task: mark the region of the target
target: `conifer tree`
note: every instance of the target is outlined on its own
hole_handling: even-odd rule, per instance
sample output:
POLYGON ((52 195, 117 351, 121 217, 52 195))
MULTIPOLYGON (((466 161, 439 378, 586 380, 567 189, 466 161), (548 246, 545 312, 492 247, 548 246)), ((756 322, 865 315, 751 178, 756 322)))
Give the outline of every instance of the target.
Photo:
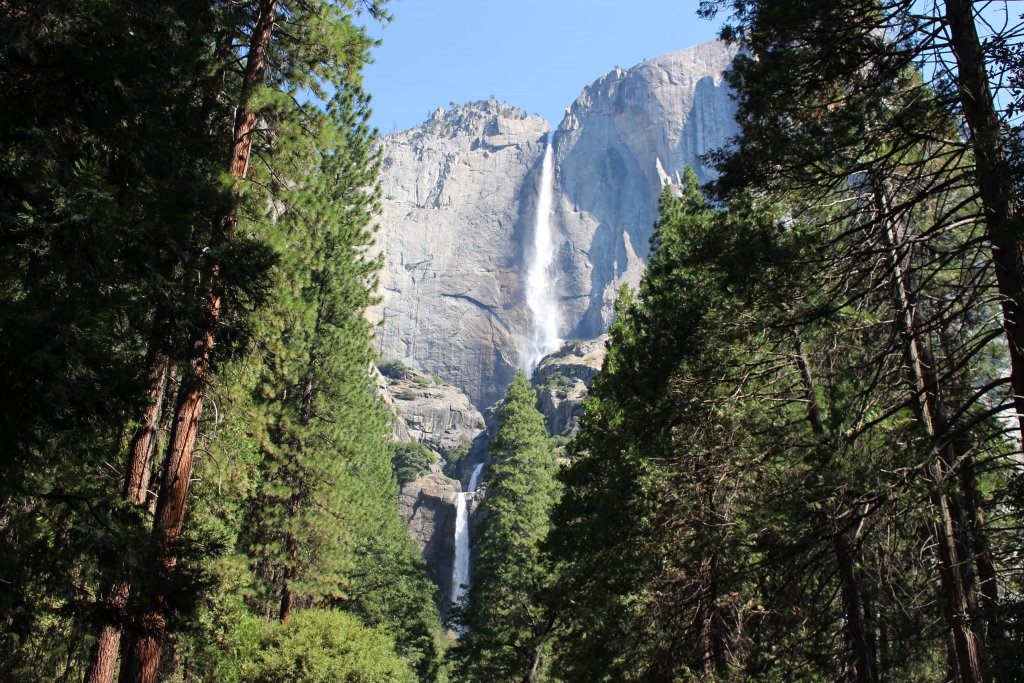
POLYGON ((737 464, 745 450, 741 425, 764 408, 756 399, 736 407, 729 381, 765 363, 764 353, 741 361, 736 355, 747 332, 747 305, 753 291, 785 289, 793 281, 785 268, 772 268, 766 249, 772 244, 773 221, 757 224, 723 214, 706 205, 691 171, 678 198, 667 188, 662 196, 650 263, 637 300, 626 292, 620 297, 606 363, 592 385, 579 436, 570 447, 572 462, 562 476, 567 494, 554 513, 555 526, 548 544, 559 580, 547 597, 562 623, 555 646, 555 675, 566 680, 668 680, 719 676, 744 655, 736 633, 744 619, 741 566, 746 559, 738 549, 748 542, 746 525, 734 521, 750 478, 737 464))
POLYGON ((286 178, 293 179, 278 187, 279 215, 269 215, 263 229, 282 256, 271 305, 261 315, 258 362, 261 366, 252 395, 263 456, 259 491, 252 501, 245 537, 265 591, 260 605, 286 624, 303 605, 344 604, 376 625, 383 623, 396 630, 403 653, 427 676, 436 659, 431 638, 438 621, 426 576, 395 513, 397 493, 391 471, 391 436, 387 411, 371 391, 372 327, 364 312, 373 304, 380 261, 366 255, 372 243, 371 220, 378 207, 377 158, 371 147, 376 133, 367 126, 368 101, 354 76, 340 85, 323 113, 311 103, 306 114, 320 134, 293 148, 286 178), (380 590, 381 577, 395 583, 387 597, 380 590), (409 585, 406 575, 418 573, 420 580, 409 585), (416 605, 418 613, 410 618, 405 607, 416 605))
MULTIPOLYGON (((949 633, 942 625, 941 589, 926 558, 935 546, 934 500, 946 494, 928 473, 935 447, 908 394, 905 349, 894 323, 900 309, 893 288, 891 254, 849 217, 830 223, 802 208, 782 214, 763 199, 734 199, 719 208, 706 204, 690 174, 677 196, 664 193, 648 271, 637 298, 621 301, 605 366, 595 382, 565 478, 568 487, 549 544, 559 579, 547 598, 562 622, 555 645, 556 674, 567 680, 658 680, 812 679, 841 673, 850 682, 942 676, 949 633)), ((973 257, 967 253, 940 265, 910 257, 914 273, 928 283, 914 289, 945 307, 947 334, 980 353, 993 337, 941 293, 946 286, 962 292, 973 257)), ((984 411, 969 404, 960 408, 978 420, 959 437, 991 439, 984 411)), ((968 370, 982 386, 989 381, 981 367, 968 370)), ((903 227, 929 231, 917 215, 903 227)))
MULTIPOLYGON (((308 109, 296 105, 296 93, 303 88, 315 100, 322 100, 330 83, 353 79, 367 59, 368 37, 353 24, 353 7, 327 2, 260 0, 224 14, 239 23, 225 26, 228 37, 240 36, 248 46, 242 69, 236 74, 224 72, 232 102, 224 102, 219 92, 211 95, 222 107, 234 105, 234 121, 225 147, 230 150, 227 169, 234 182, 236 204, 213 218, 214 229, 206 245, 198 313, 185 356, 154 519, 154 539, 158 556, 152 563, 150 574, 174 575, 176 562, 176 548, 184 520, 204 402, 215 360, 215 345, 230 340, 231 330, 223 324, 239 311, 238 285, 254 284, 243 266, 247 259, 225 247, 245 236, 239 223, 260 215, 269 198, 262 192, 266 185, 248 181, 262 164, 267 175, 280 177, 274 160, 288 159, 288 145, 308 121, 308 109)), ((150 603, 137 620, 121 671, 131 680, 154 681, 169 614, 166 593, 158 584, 150 603)), ((220 56, 226 61, 234 58, 230 49, 220 56)))
POLYGON ((536 396, 524 373, 516 372, 498 414, 498 429, 488 451, 492 462, 485 471, 486 495, 477 512, 480 518, 473 535, 474 560, 471 583, 464 606, 454 614, 463 631, 452 653, 454 680, 467 681, 487 680, 548 681, 546 655, 555 617, 540 605, 539 594, 549 583, 549 574, 541 559, 540 545, 548 530, 550 510, 557 497, 556 452, 542 416, 536 409, 536 396))
MULTIPOLYGON (((3 216, 3 377, 10 391, 1 428, 8 447, 4 476, 5 558, 22 558, 7 568, 22 575, 10 582, 9 626, 26 631, 3 642, 26 652, 32 648, 33 612, 53 610, 73 618, 56 618, 61 627, 49 639, 66 645, 62 675, 74 675, 86 631, 120 616, 115 605, 91 605, 87 587, 118 573, 144 522, 140 513, 118 500, 131 498, 109 472, 123 465, 128 443, 123 430, 154 406, 143 358, 154 326, 153 302, 185 312, 192 292, 181 284, 192 282, 198 265, 194 248, 208 234, 209 214, 227 205, 219 179, 221 162, 212 145, 205 96, 210 83, 212 14, 207 4, 178 0, 134 8, 84 0, 64 3, 6 3, 0 11, 5 46, 0 78, 12 100, 4 109, 3 216), (28 561, 40 564, 27 575, 28 561)), ((48 666, 36 661, 30 668, 45 679, 48 666)), ((4 665, 16 666, 21 656, 9 652, 4 665)))
MULTIPOLYGON (((724 176, 718 184, 719 192, 755 187, 795 203, 820 207, 845 202, 850 211, 826 219, 834 224, 848 219, 869 236, 857 258, 886 253, 894 322, 904 355, 906 384, 917 422, 934 443, 935 456, 923 476, 931 482, 943 603, 950 635, 950 658, 963 681, 983 680, 990 673, 1015 668, 1002 654, 1008 651, 1003 620, 1014 609, 1000 593, 997 564, 1009 562, 1009 550, 998 548, 1011 524, 992 529, 986 518, 975 456, 987 448, 1005 454, 1006 440, 985 417, 997 405, 1021 415, 1020 230, 1014 178, 1010 158, 1016 148, 1010 92, 998 104, 991 91, 1005 84, 986 75, 986 67, 1001 68, 1020 40, 1015 16, 993 29, 980 2, 935 3, 919 13, 898 2, 797 3, 783 6, 746 2, 729 4, 735 24, 725 30, 726 37, 742 38, 753 55, 739 57, 730 80, 738 92, 741 132, 736 149, 717 157, 724 176), (984 321, 992 290, 998 291, 1009 370, 1006 381, 982 370, 981 356, 1001 353, 990 344, 993 325, 984 321), (957 390, 957 384, 977 372, 974 395, 957 390), (956 262, 976 273, 974 279, 956 276, 956 262), (985 41, 978 39, 978 26, 994 33, 985 41), (988 244, 989 255, 977 253, 978 243, 988 244), (941 281, 945 296, 930 294, 941 281), (918 74, 922 61, 935 65, 918 74)), ((1012 467, 996 455, 985 469, 992 471, 1012 467)), ((703 10, 710 14, 725 4, 708 1, 703 10)))
MULTIPOLYGON (((434 680, 437 666, 437 615, 432 586, 396 513, 387 424, 369 378, 371 329, 365 318, 379 262, 367 256, 370 214, 376 209, 375 166, 359 74, 372 42, 353 20, 358 10, 384 19, 379 4, 306 0, 215 3, 175 0, 131 8, 105 2, 73 1, 5 4, 0 12, 5 49, 0 58, 0 81, 16 101, 3 110, 0 273, 0 374, 13 392, 0 421, 8 453, 0 467, 0 578, 8 588, 0 599, 0 676, 16 680, 111 680, 123 627, 129 633, 121 664, 125 681, 196 676, 209 680, 237 680, 246 669, 237 656, 264 627, 250 609, 271 594, 275 614, 281 605, 342 607, 348 615, 317 612, 281 637, 284 661, 310 643, 305 625, 340 622, 356 634, 365 624, 402 677, 413 667, 423 680, 434 680), (245 551, 252 551, 259 577, 248 572, 245 551), (216 410, 200 412, 209 391, 216 410)), ((359 658, 339 648, 321 661, 346 666, 359 658)))
MULTIPOLYGON (((1016 413, 1024 426, 1024 266, 1017 187, 1012 160, 1018 147, 1019 127, 1014 121, 1015 103, 1012 81, 988 76, 1015 69, 1013 55, 1019 53, 1021 18, 1004 5, 996 21, 990 3, 959 0, 931 3, 922 10, 897 0, 851 0, 833 3, 812 0, 784 5, 758 1, 705 0, 700 11, 708 17, 727 10, 733 23, 723 29, 724 38, 742 40, 752 54, 738 57, 730 81, 739 93, 740 149, 724 165, 729 186, 741 177, 756 178, 772 167, 776 182, 829 178, 835 181, 859 169, 888 158, 875 152, 864 159, 849 153, 846 166, 832 167, 831 160, 865 143, 873 145, 877 135, 897 133, 895 150, 934 141, 936 159, 958 156, 965 160, 959 180, 973 188, 981 209, 976 218, 983 227, 1000 296, 1016 413), (911 76, 924 64, 932 87, 911 76), (870 126, 870 117, 885 111, 886 126, 870 126), (958 125, 951 130, 948 119, 955 116, 958 125), (959 136, 961 122, 967 137, 959 136)), ((924 201, 929 193, 921 192, 915 201, 924 201)))

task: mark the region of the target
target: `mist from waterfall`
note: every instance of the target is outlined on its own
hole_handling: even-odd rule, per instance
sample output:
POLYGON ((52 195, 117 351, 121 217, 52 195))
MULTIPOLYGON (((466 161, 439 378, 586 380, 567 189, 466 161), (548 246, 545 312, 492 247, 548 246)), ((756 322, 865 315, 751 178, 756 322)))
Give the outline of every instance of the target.
POLYGON ((484 464, 480 463, 474 469, 470 478, 469 485, 465 491, 458 493, 456 505, 455 543, 450 599, 452 604, 456 604, 464 595, 469 583, 470 538, 467 505, 468 498, 475 493, 484 464))
POLYGON ((554 188, 553 132, 548 132, 542 166, 541 184, 537 201, 531 260, 527 269, 526 286, 527 302, 533 317, 533 330, 531 346, 525 369, 530 375, 544 356, 560 347, 562 340, 559 336, 560 315, 554 291, 554 278, 552 274, 555 252, 551 222, 554 188))

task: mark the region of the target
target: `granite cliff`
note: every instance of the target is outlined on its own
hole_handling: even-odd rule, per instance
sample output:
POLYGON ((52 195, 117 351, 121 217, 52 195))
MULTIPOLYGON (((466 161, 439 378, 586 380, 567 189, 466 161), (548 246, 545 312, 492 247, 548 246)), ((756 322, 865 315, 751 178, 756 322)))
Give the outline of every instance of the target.
MULTIPOLYGON (((416 477, 400 486, 399 516, 403 520, 431 570, 431 576, 444 595, 450 594, 457 495, 465 487, 463 472, 483 459, 487 435, 483 416, 459 389, 393 361, 381 364, 376 373, 377 393, 392 412, 392 432, 396 442, 421 444, 431 457, 416 477)), ((482 492, 469 501, 469 511, 474 511, 482 496, 482 492)))
POLYGON ((689 165, 705 180, 709 172, 699 166, 699 156, 725 143, 735 131, 734 107, 721 77, 734 53, 721 43, 712 42, 653 59, 628 69, 616 69, 587 86, 570 106, 555 132, 545 120, 492 100, 437 110, 425 124, 381 140, 383 204, 378 244, 387 258, 382 278, 379 342, 382 357, 401 360, 465 391, 476 406, 486 407, 501 397, 516 368, 525 366, 532 322, 525 298, 523 276, 528 261, 545 144, 550 133, 555 151, 554 196, 551 220, 555 235, 555 288, 561 311, 563 338, 591 339, 603 333, 610 321, 615 294, 622 283, 636 284, 645 266, 660 190, 689 165))

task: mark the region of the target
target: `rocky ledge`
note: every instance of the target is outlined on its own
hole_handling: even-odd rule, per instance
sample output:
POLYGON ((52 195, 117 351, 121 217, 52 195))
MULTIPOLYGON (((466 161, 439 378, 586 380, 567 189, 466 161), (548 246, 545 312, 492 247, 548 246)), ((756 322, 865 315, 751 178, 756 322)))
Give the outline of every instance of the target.
POLYGON ((545 357, 533 373, 532 383, 538 395, 538 408, 545 416, 549 431, 552 435, 570 438, 578 431, 579 420, 583 413, 583 402, 591 382, 601 369, 605 357, 608 335, 603 335, 595 339, 587 340, 573 340, 565 342, 560 349, 545 357))

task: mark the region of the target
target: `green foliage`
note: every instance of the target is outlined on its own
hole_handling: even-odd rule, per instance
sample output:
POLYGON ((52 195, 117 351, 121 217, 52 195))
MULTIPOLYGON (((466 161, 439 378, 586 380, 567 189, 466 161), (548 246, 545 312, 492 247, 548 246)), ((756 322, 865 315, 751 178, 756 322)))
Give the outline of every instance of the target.
POLYGON ((547 544, 556 562, 557 583, 547 594, 548 606, 562 621, 555 645, 555 675, 566 680, 689 680, 715 664, 707 624, 719 623, 720 649, 732 647, 723 640, 741 605, 735 568, 747 559, 745 524, 719 526, 719 520, 733 515, 731 497, 715 484, 727 477, 738 489, 747 477, 732 468, 744 449, 738 429, 743 423, 743 412, 722 402, 729 393, 722 380, 734 378, 737 347, 748 334, 747 326, 732 324, 747 317, 760 292, 789 288, 797 275, 785 266, 799 235, 788 233, 769 213, 761 217, 725 212, 708 205, 697 189, 694 174, 687 173, 680 197, 667 188, 662 197, 650 265, 637 297, 623 290, 604 368, 592 384, 579 435, 570 447, 572 464, 563 474, 566 493, 555 514, 555 528, 547 544))
MULTIPOLYGON (((255 683, 277 683, 281 681, 293 681, 297 683, 399 683, 416 681, 416 677, 394 649, 394 644, 387 634, 364 626, 352 615, 330 609, 311 609, 298 612, 292 621, 285 625, 264 625, 256 642, 240 643, 242 657, 237 680, 255 683)), ((251 634, 251 628, 244 631, 251 634)))
MULTIPOLYGON (((158 308, 173 312, 174 323, 166 333, 168 351, 183 353, 180 343, 200 317, 201 287, 197 287, 214 216, 230 206, 221 178, 224 162, 223 130, 209 118, 215 62, 211 37, 218 18, 209 3, 163 2, 128 7, 92 0, 54 3, 12 2, 0 7, 0 34, 6 48, 0 58, 0 83, 11 98, 0 113, 0 223, 4 225, 0 249, 0 375, 8 390, 0 410, 0 433, 7 447, 0 468, 0 557, 0 581, 7 587, 0 605, 0 676, 14 680, 51 680, 80 676, 95 606, 90 603, 107 571, 127 558, 135 564, 149 552, 145 517, 119 500, 125 447, 144 400, 145 356, 158 308)), ((235 264, 225 283, 240 309, 253 303, 262 290, 262 274, 269 262, 267 251, 245 237, 217 245, 235 264)), ((225 313, 225 356, 244 335, 235 307, 225 313)))
MULTIPOLYGON (((170 640, 192 680, 247 680, 263 673, 245 668, 263 645, 298 653, 336 626, 382 655, 377 663, 350 652, 338 665, 328 652, 310 666, 357 680, 408 680, 411 666, 422 681, 437 675, 439 620, 426 570, 397 518, 387 412, 374 396, 369 372, 371 327, 363 314, 373 300, 379 259, 368 258, 377 168, 360 74, 373 43, 355 17, 358 10, 386 20, 379 3, 280 2, 264 81, 250 90, 240 78, 258 3, 171 1, 131 7, 91 0, 6 3, 0 11, 0 82, 15 101, 0 112, 4 150, 0 157, 0 264, 0 375, 11 391, 0 421, 7 454, 0 466, 0 579, 8 588, 0 598, 0 676, 13 680, 80 680, 98 625, 130 622, 156 593, 172 596, 166 605, 170 640), (121 500, 125 451, 142 409, 147 350, 168 353, 180 379, 197 330, 210 330, 215 340, 214 373, 200 430, 187 514, 173 573, 159 569, 150 513, 121 500), (235 112, 242 102, 260 121, 246 178, 225 180, 235 112), (315 618, 269 636, 260 624, 274 618, 285 586, 302 605, 343 606, 350 616, 315 618), (134 585, 125 610, 97 602, 112 577, 129 574, 134 585), (208 313, 212 283, 222 303, 216 322, 208 313)), ((154 459, 159 462, 174 398, 171 384, 154 459)), ((260 663, 270 678, 284 660, 260 663)), ((187 674, 165 669, 160 676, 176 681, 187 674)))
POLYGON ((437 461, 437 457, 429 448, 418 442, 397 442, 394 446, 394 455, 392 459, 392 465, 400 487, 414 480, 422 474, 428 472, 431 465, 437 461))
POLYGON ((458 466, 471 451, 473 442, 468 439, 463 439, 456 448, 445 455, 446 460, 453 468, 458 466))
MULTIPOLYGON (((942 618, 954 641, 950 662, 963 680, 997 679, 1020 667, 1009 653, 1023 643, 1001 625, 1002 616, 1019 610, 1019 564, 1011 559, 1020 540, 1009 524, 992 523, 988 514, 1017 519, 1021 511, 995 502, 1020 440, 992 422, 994 413, 1020 413, 1024 365, 1019 354, 1019 303, 1021 265, 1001 257, 1021 249, 1019 206, 1019 130, 1013 86, 991 74, 1019 67, 1021 17, 990 23, 978 3, 941 3, 918 8, 896 1, 775 3, 747 0, 701 3, 704 13, 729 12, 726 38, 742 38, 745 47, 728 78, 737 93, 739 144, 714 156, 722 176, 715 186, 721 198, 751 191, 782 201, 830 242, 818 255, 823 265, 819 301, 862 325, 878 327, 872 338, 853 325, 835 332, 835 344, 859 337, 866 350, 862 366, 833 381, 830 367, 813 369, 824 376, 816 395, 823 410, 872 410, 840 432, 830 431, 844 422, 831 414, 822 431, 842 458, 915 473, 908 481, 875 480, 874 489, 922 526, 933 518, 939 542, 929 548, 939 569, 937 580, 925 581, 923 567, 905 566, 896 583, 912 594, 928 591, 948 607, 942 618), (895 406, 902 385, 909 411, 901 416, 895 406), (901 450, 900 457, 877 455, 884 448, 901 450), (1001 311, 990 303, 995 291, 1004 303, 1001 311), (931 504, 912 504, 914 497, 928 495, 931 504), (898 372, 884 371, 886 354, 898 372)), ((901 661, 879 654, 878 668, 895 667, 897 678, 937 677, 943 658, 942 634, 905 619, 898 611, 876 618, 899 623, 901 661)), ((860 529, 881 526, 889 505, 879 505, 860 529)), ((906 560, 919 540, 898 536, 906 560)), ((892 552, 871 549, 871 533, 862 543, 865 554, 892 552)))
POLYGON ((567 391, 573 388, 575 384, 574 379, 557 372, 549 375, 542 386, 546 388, 552 389, 563 392, 567 391))
POLYGON ((549 529, 549 514, 559 492, 554 476, 557 469, 555 449, 541 415, 535 408, 536 395, 523 373, 515 374, 498 414, 498 429, 489 449, 491 464, 484 473, 488 493, 479 508, 480 521, 475 528, 472 542, 476 555, 466 603, 454 612, 453 618, 465 630, 450 654, 453 681, 501 680, 545 680, 547 643, 555 620, 540 605, 536 597, 548 582, 548 573, 542 563, 539 545, 549 529))
POLYGON ((319 126, 313 149, 300 137, 289 152, 295 181, 279 188, 284 213, 262 222, 269 241, 280 246, 282 262, 271 309, 260 317, 261 371, 252 392, 263 456, 260 490, 252 499, 245 538, 256 565, 260 589, 254 603, 261 611, 286 613, 288 600, 296 605, 342 605, 364 616, 371 625, 391 628, 402 652, 426 679, 435 665, 437 617, 424 569, 395 514, 397 494, 392 473, 392 445, 387 411, 369 387, 372 327, 363 313, 374 301, 378 260, 365 258, 371 239, 369 219, 377 207, 377 157, 371 149, 373 133, 367 126, 367 99, 354 82, 339 88, 324 112, 306 111, 307 123, 319 126))
POLYGON ((935 588, 933 571, 923 558, 930 516, 928 482, 903 477, 929 461, 932 451, 907 401, 904 385, 884 369, 902 364, 901 346, 892 343, 890 296, 867 296, 847 282, 850 252, 840 248, 848 223, 823 232, 818 223, 781 216, 767 202, 739 196, 724 206, 707 204, 689 174, 679 194, 664 193, 651 263, 637 296, 622 295, 605 366, 594 382, 564 480, 566 488, 547 547, 555 560, 556 585, 546 593, 548 609, 559 615, 553 674, 568 681, 699 680, 825 680, 859 656, 851 648, 851 614, 885 634, 874 664, 898 680, 928 680, 942 674, 943 632, 930 626, 942 615, 928 598, 912 605, 895 595, 925 595, 935 588))

